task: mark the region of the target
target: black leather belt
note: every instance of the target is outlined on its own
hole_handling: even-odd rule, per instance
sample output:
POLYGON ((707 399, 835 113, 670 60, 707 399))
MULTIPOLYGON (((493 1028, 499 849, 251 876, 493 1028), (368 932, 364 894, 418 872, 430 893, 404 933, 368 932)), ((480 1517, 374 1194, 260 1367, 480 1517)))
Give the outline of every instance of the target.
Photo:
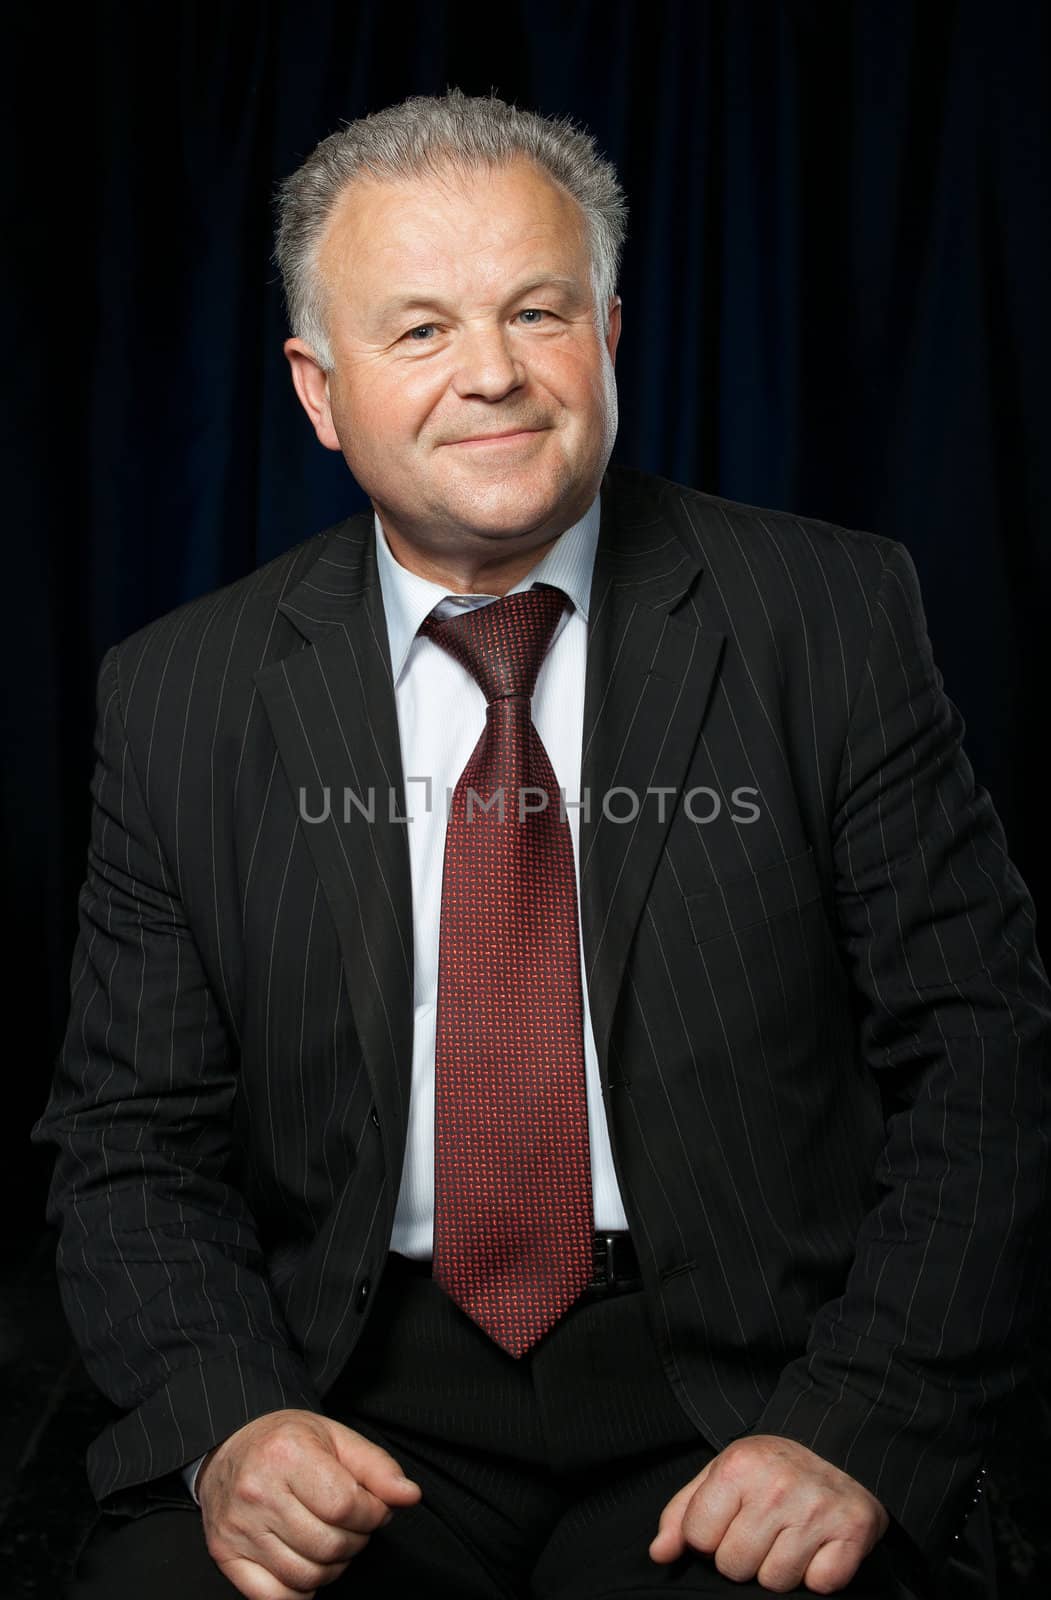
MULTIPOLYGON (((629 1232, 592 1233, 593 1274, 585 1292, 593 1297, 642 1287, 642 1278, 636 1253, 629 1232)), ((391 1251, 391 1260, 401 1269, 420 1276, 431 1276, 431 1258, 409 1258, 391 1251)))

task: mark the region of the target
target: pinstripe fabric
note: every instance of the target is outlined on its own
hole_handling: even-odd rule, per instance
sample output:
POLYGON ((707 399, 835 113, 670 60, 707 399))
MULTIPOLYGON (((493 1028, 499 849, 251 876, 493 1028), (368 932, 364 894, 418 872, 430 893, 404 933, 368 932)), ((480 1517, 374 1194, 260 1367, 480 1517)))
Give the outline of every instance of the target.
MULTIPOLYGON (((638 1250, 664 1368, 682 1409, 718 1448, 749 1430, 794 1436, 867 1484, 924 1549, 936 1554, 955 1528, 999 1402, 1019 1376, 1046 1206, 1050 992, 1035 946, 1033 908, 960 746, 962 724, 931 658, 913 562, 897 542, 734 504, 620 468, 609 469, 590 605, 582 777, 593 803, 581 823, 581 911, 591 1013, 620 1192, 638 1250)), ((175 611, 109 652, 100 671, 96 802, 67 1037, 35 1138, 59 1146, 47 1217, 58 1227, 62 1301, 91 1377, 124 1414, 90 1446, 89 1481, 102 1505, 144 1510, 143 1492, 186 1499, 172 1472, 258 1413, 284 1405, 320 1407, 358 1340, 387 1251, 403 1159, 412 1041, 411 913, 406 838, 381 799, 372 823, 338 797, 402 785, 393 693, 368 514, 347 520, 233 586, 175 611)))

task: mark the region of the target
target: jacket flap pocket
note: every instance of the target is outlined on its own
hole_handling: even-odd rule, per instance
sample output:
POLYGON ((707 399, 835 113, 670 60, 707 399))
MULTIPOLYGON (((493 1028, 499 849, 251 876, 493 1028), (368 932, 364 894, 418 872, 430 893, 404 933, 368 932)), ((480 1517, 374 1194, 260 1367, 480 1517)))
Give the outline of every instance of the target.
POLYGON ((751 873, 736 874, 715 884, 710 890, 684 895, 694 939, 701 944, 709 939, 765 923, 789 911, 797 911, 822 896, 823 890, 814 859, 814 850, 809 848, 795 855, 775 861, 751 873))

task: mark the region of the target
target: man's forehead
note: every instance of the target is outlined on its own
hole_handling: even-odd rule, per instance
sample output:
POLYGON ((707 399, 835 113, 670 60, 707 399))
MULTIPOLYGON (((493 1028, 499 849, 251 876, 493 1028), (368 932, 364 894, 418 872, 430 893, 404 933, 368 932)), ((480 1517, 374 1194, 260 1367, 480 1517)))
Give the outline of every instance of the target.
POLYGON ((384 312, 450 287, 450 275, 457 279, 473 263, 484 272, 490 270, 503 295, 510 277, 524 289, 549 282, 553 292, 565 294, 590 283, 587 243, 587 230, 576 202, 529 162, 516 165, 529 180, 535 172, 556 204, 548 205, 541 189, 532 192, 541 202, 533 211, 528 193, 518 192, 512 213, 502 223, 498 177, 512 169, 481 170, 478 188, 464 187, 463 198, 478 203, 478 218, 469 224, 445 212, 444 199, 459 199, 460 189, 444 187, 427 174, 415 179, 386 180, 369 175, 348 185, 333 211, 318 253, 319 265, 333 283, 352 271, 360 284, 362 267, 371 283, 382 277, 384 312), (463 226, 473 230, 473 253, 467 253, 463 226))
MULTIPOLYGON (((427 215, 440 217, 446 202, 466 202, 481 209, 496 231, 499 225, 501 200, 508 198, 508 179, 512 181, 515 203, 536 206, 536 225, 572 238, 586 232, 583 214, 576 200, 539 166, 524 157, 507 164, 462 170, 446 164, 430 167, 413 176, 390 177, 367 172, 352 179, 341 192, 330 213, 327 238, 351 236, 360 229, 374 226, 378 214, 382 214, 384 224, 395 233, 402 224, 407 231, 427 215)), ((375 247, 381 243, 374 238, 369 242, 375 247)))

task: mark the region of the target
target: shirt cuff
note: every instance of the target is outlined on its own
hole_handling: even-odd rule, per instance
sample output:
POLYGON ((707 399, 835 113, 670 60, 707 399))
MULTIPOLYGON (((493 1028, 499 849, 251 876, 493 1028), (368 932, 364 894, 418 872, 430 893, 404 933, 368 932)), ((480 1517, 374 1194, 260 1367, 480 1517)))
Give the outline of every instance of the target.
POLYGON ((181 1469, 184 1481, 195 1503, 200 1505, 196 1490, 196 1479, 207 1452, 204 1452, 200 1457, 181 1469))

